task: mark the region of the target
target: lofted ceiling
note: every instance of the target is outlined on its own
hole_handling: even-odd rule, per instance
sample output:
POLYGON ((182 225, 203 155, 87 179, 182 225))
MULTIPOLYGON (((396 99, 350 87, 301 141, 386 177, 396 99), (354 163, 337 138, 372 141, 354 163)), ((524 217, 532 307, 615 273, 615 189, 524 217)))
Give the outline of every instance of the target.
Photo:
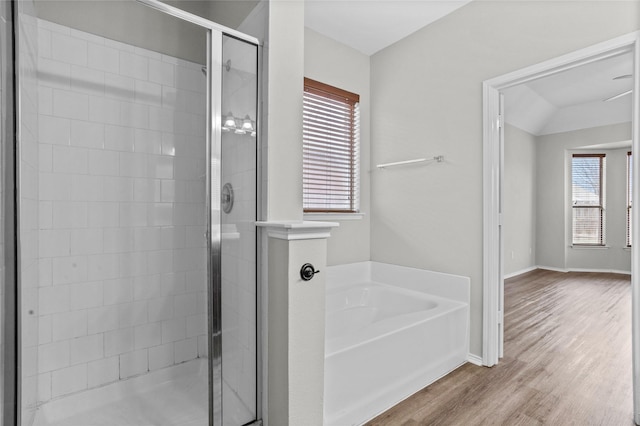
MULTIPOLYGON (((620 76, 632 74, 633 58, 631 52, 598 61, 504 90, 505 98, 505 118, 507 122, 534 135, 543 135, 631 121, 632 108, 631 95, 607 102, 603 100, 632 89, 632 79, 614 79, 620 76)), ((368 55, 372 55, 467 4, 471 0, 305 0, 305 26, 368 55)))
POLYGON ((305 0, 305 26, 317 32, 353 48, 367 55, 371 55, 467 4, 471 0, 305 0))
POLYGON ((604 100, 628 91, 632 89, 632 78, 618 78, 631 75, 633 68, 633 56, 631 52, 601 60, 507 89, 503 91, 505 98, 505 121, 534 135, 543 135, 620 123, 630 122, 632 117, 632 98, 629 94, 610 101, 604 100))

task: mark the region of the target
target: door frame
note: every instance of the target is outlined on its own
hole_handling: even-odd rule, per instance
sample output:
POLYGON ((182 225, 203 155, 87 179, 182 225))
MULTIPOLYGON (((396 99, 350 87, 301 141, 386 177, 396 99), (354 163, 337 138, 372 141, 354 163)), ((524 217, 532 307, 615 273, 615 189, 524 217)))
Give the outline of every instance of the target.
MULTIPOLYGON (((498 363, 502 353, 503 337, 502 333, 504 313, 503 308, 504 275, 503 266, 502 210, 504 122, 501 100, 501 91, 508 88, 626 52, 632 52, 634 56, 632 106, 632 152, 640 153, 640 74, 640 30, 524 68, 483 82, 483 341, 482 364, 489 367, 498 363)), ((632 314, 634 414, 634 422, 640 425, 640 273, 640 256, 634 255, 636 250, 632 248, 631 264, 632 276, 632 314)), ((633 199, 640 199, 640 155, 634 155, 632 167, 633 173, 633 199)), ((640 241, 640 213, 637 208, 632 210, 632 241, 640 241)))

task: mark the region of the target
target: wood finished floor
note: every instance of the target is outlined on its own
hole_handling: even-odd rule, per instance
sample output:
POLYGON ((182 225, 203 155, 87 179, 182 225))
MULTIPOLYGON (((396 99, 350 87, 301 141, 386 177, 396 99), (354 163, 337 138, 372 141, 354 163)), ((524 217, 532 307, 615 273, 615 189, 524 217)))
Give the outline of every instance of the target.
POLYGON ((367 423, 368 426, 393 425, 411 426, 422 425, 633 425, 631 347, 631 289, 629 275, 593 273, 565 273, 537 270, 505 281, 505 356, 498 365, 488 368, 467 364, 367 423))

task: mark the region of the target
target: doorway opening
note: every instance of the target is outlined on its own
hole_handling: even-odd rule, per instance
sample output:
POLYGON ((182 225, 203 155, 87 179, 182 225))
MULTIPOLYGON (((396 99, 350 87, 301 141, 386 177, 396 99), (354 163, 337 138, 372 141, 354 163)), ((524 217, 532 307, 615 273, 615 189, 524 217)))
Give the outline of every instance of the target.
MULTIPOLYGON (((639 152, 637 112, 640 110, 638 89, 640 85, 638 68, 640 43, 638 41, 638 32, 606 42, 505 75, 484 82, 483 88, 484 92, 483 118, 484 124, 484 196, 483 224, 484 229, 483 350, 483 365, 490 366, 497 364, 503 352, 504 326, 504 266, 505 262, 503 225, 504 125, 504 102, 500 92, 509 88, 568 70, 627 53, 633 56, 632 98, 634 114, 632 116, 632 151, 639 152)), ((640 410, 638 384, 635 378, 639 369, 640 351, 637 347, 640 340, 636 336, 640 329, 637 325, 639 308, 638 297, 639 278, 636 272, 632 277, 633 320, 634 408, 636 423, 640 419, 639 414, 640 410)), ((637 198, 639 161, 634 157, 631 169, 633 173, 633 195, 637 198)), ((633 211, 631 219, 632 238, 637 235, 638 213, 633 211)), ((631 270, 638 271, 640 261, 631 255, 631 270)))

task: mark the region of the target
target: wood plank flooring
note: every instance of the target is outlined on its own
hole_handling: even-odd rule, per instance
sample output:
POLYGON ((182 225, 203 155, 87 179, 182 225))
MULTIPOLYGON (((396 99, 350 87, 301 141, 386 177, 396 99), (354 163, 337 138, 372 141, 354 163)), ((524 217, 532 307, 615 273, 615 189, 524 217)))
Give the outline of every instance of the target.
POLYGON ((505 281, 505 356, 498 365, 488 368, 467 364, 367 423, 368 426, 393 425, 411 426, 422 425, 633 425, 631 346, 631 288, 629 275, 590 273, 565 273, 537 270, 505 281))

